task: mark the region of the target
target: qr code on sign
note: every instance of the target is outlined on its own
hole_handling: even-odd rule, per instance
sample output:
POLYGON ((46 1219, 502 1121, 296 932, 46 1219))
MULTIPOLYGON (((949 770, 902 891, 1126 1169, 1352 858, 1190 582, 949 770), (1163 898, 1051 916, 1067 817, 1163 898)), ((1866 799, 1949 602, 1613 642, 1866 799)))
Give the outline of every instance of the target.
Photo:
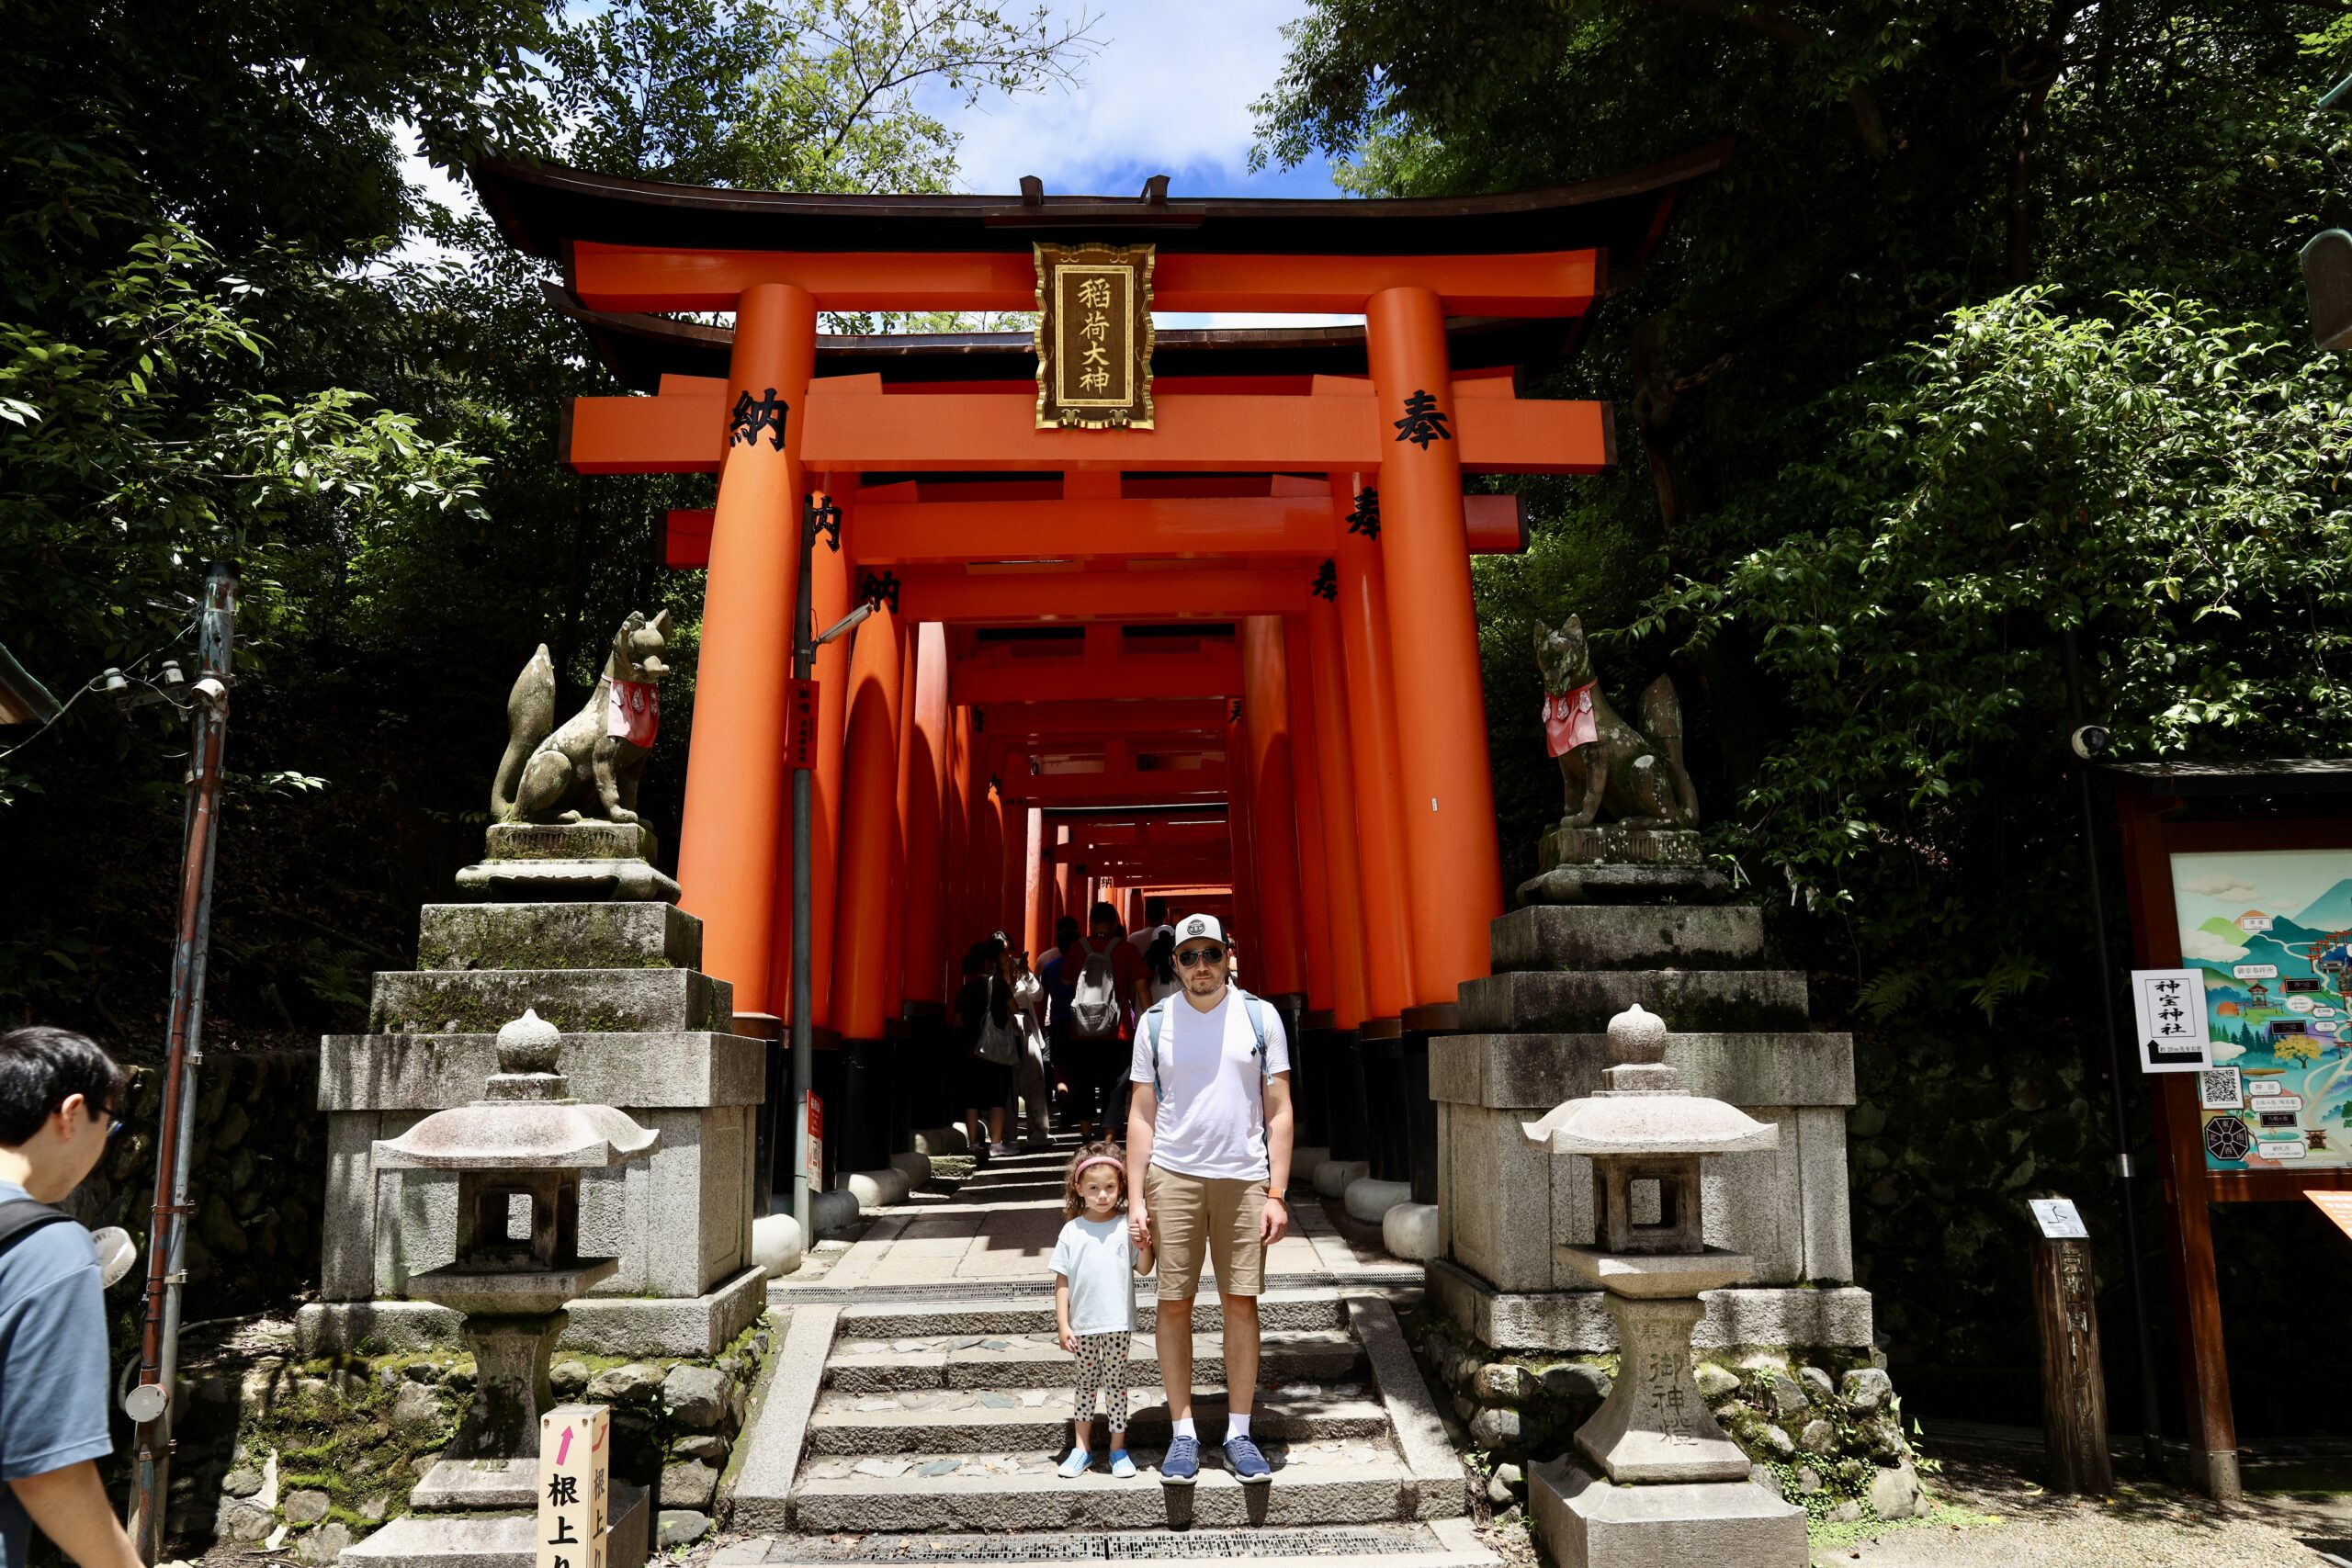
POLYGON ((2201 1108, 2210 1111, 2244 1109, 2245 1100, 2240 1070, 2233 1066, 2201 1070, 2199 1074, 2201 1108))

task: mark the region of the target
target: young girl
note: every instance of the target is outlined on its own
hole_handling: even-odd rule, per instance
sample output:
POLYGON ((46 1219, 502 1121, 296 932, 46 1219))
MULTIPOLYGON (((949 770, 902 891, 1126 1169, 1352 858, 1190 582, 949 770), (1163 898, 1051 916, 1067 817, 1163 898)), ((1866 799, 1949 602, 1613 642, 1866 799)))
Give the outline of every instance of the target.
POLYGON ((1079 1150, 1066 1175, 1064 1206, 1067 1219, 1049 1266, 1056 1278, 1056 1313, 1060 1346, 1079 1358, 1074 1415, 1074 1446, 1057 1471, 1063 1478, 1077 1478, 1091 1466, 1091 1434, 1096 1390, 1102 1393, 1112 1475, 1125 1479, 1137 1472, 1124 1443, 1127 1411, 1127 1365, 1134 1325, 1133 1277, 1151 1272, 1152 1247, 1131 1246, 1125 1218, 1126 1175, 1117 1146, 1100 1141, 1079 1150))

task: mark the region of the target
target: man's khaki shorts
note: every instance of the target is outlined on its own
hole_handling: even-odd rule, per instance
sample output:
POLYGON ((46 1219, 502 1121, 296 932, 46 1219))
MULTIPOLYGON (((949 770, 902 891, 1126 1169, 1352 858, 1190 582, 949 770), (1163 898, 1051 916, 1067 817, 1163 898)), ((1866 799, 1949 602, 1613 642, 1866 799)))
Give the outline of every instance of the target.
POLYGON ((1186 1301, 1196 1295, 1205 1250, 1220 1294, 1254 1297, 1262 1293, 1264 1248, 1260 1234, 1268 1190, 1265 1180, 1192 1178, 1154 1165, 1146 1169, 1146 1190, 1160 1301, 1186 1301))

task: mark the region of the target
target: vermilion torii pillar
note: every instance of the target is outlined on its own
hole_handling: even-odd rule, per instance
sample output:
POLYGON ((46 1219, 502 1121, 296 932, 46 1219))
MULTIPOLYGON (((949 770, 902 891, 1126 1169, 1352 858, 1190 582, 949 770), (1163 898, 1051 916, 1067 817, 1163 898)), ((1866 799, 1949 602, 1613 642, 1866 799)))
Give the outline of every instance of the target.
POLYGON ((896 942, 890 923, 892 883, 899 874, 891 864, 898 836, 897 769, 901 639, 897 619, 886 604, 855 629, 849 670, 837 924, 835 929, 833 1011, 834 1026, 850 1040, 881 1039, 896 942))
POLYGON ((1321 739, 1314 703, 1309 645, 1304 615, 1283 618, 1291 754, 1308 1008, 1319 1011, 1334 1009, 1334 951, 1321 787, 1321 739))
POLYGON ((690 752, 678 863, 684 906, 706 923, 705 968, 732 982, 738 1012, 782 1012, 782 998, 770 986, 775 872, 784 834, 786 694, 800 550, 802 409, 814 366, 816 304, 810 293, 786 283, 761 283, 742 290, 738 301, 726 407, 745 412, 730 427, 721 469, 702 627, 695 742, 690 752))
POLYGON ((1239 629, 1246 690, 1241 716, 1249 785, 1250 836, 1259 928, 1252 948, 1255 956, 1253 990, 1266 996, 1304 995, 1306 989, 1288 692, 1281 617, 1254 615, 1242 621, 1239 629))
POLYGON ((1351 734, 1353 719, 1349 710, 1338 604, 1313 597, 1306 612, 1311 696, 1316 723, 1331 931, 1335 1027, 1344 1031, 1355 1030, 1368 1015, 1364 928, 1365 915, 1358 857, 1357 818, 1358 802, 1351 734))
POLYGON ((906 837, 902 931, 904 998, 914 1003, 945 1003, 953 994, 946 976, 950 937, 944 925, 956 907, 956 881, 944 852, 943 829, 952 822, 957 807, 950 787, 948 764, 951 747, 945 629, 933 622, 915 627, 910 743, 901 763, 907 780, 904 816, 906 837))
POLYGON ((1381 550, 1389 584, 1411 589, 1390 593, 1387 608, 1394 668, 1414 1000, 1424 1006, 1454 1004, 1458 984, 1490 973, 1489 924, 1504 911, 1462 491, 1462 470, 1442 300, 1425 287, 1383 289, 1366 303, 1367 344, 1376 402, 1394 431, 1380 468, 1381 550))
MULTIPOLYGON (((1397 732, 1385 576, 1379 543, 1363 526, 1340 534, 1335 556, 1340 632, 1352 764, 1367 1018, 1396 1019, 1415 1000, 1413 960, 1408 942, 1408 890, 1398 793, 1397 732)), ((1379 507, 1363 473, 1333 477, 1333 505, 1345 517, 1365 506, 1379 507)))

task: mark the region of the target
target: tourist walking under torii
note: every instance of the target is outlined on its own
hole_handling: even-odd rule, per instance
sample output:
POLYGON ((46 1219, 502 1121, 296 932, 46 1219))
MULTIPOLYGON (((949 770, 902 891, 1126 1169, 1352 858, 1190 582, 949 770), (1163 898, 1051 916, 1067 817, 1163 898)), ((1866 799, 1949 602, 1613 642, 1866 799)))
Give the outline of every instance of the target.
POLYGON ((1183 988, 1152 1006, 1137 1022, 1130 1073, 1133 1093, 1128 1129, 1129 1230, 1135 1245, 1158 1248, 1159 1275, 1156 1347, 1174 1433, 1160 1468, 1165 1483, 1190 1486, 1198 1475, 1200 1450, 1192 1411, 1191 1316, 1205 1253, 1221 1298, 1228 1420, 1223 1449, 1229 1470, 1244 1483, 1270 1482, 1272 1471, 1249 1432, 1261 1338, 1257 1300, 1263 1288, 1265 1249, 1289 1229, 1285 1188, 1293 1145, 1290 1067, 1285 1033, 1277 1010, 1228 982, 1231 946, 1217 919, 1195 913, 1178 921, 1176 960, 1183 988))

